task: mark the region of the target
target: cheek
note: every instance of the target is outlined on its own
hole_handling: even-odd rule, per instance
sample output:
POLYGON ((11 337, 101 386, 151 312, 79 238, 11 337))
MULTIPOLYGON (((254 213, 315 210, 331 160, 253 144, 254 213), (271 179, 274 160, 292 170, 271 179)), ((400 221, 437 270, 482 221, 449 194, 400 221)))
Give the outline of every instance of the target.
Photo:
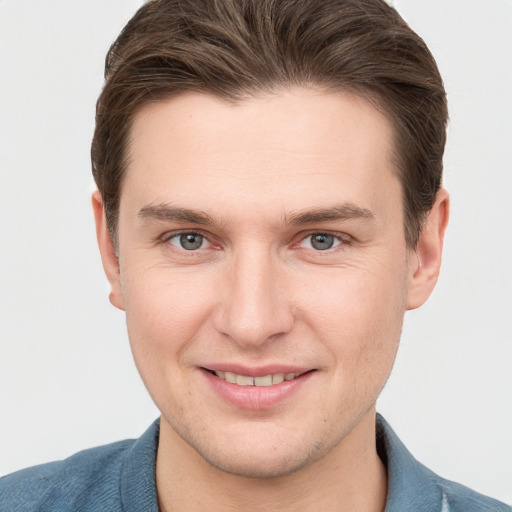
POLYGON ((181 416, 184 401, 192 400, 191 390, 188 386, 190 374, 193 369, 189 355, 196 340, 203 337, 202 332, 207 324, 208 314, 209 292, 204 289, 198 291, 198 282, 193 279, 179 277, 161 268, 125 275, 123 287, 128 334, 132 352, 137 369, 152 399, 161 411, 171 411, 173 415, 181 416))
POLYGON ((128 332, 134 358, 141 375, 168 371, 170 365, 174 367, 182 362, 188 346, 192 344, 206 324, 209 314, 210 294, 207 288, 200 286, 200 280, 187 277, 176 276, 164 269, 156 268, 126 275, 123 281, 123 288, 128 332))
POLYGON ((367 332, 384 333, 396 326, 397 322, 401 323, 405 309, 406 289, 405 282, 405 272, 401 269, 392 275, 390 270, 333 269, 333 272, 317 275, 302 286, 300 293, 301 311, 313 322, 332 330, 332 334, 347 332, 367 332))
POLYGON ((308 293, 303 296, 302 314, 305 322, 313 328, 328 350, 335 365, 344 375, 361 382, 362 385, 387 378, 393 364, 401 332, 406 299, 405 275, 401 268, 393 274, 394 280, 385 277, 391 271, 381 272, 341 269, 323 279, 316 279, 313 286, 308 286, 308 293))

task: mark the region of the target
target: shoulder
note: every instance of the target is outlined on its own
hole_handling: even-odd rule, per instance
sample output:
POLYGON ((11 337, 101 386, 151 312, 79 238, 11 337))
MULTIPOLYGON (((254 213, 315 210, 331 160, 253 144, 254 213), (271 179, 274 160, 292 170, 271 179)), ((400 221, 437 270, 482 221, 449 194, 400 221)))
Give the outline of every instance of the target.
POLYGON ((481 494, 465 486, 455 482, 444 479, 431 472, 431 477, 440 492, 442 503, 442 512, 465 512, 469 511, 482 512, 511 512, 512 508, 504 503, 487 496, 481 494))
POLYGON ((492 498, 482 495, 467 487, 440 477, 415 459, 381 415, 377 415, 377 450, 387 469, 388 477, 388 494, 385 512, 397 512, 413 510, 418 511, 457 512, 512 512, 511 507, 492 498))
POLYGON ((119 478, 123 461, 133 444, 134 440, 126 440, 82 451, 64 460, 40 465, 15 472, 0 479, 0 504, 3 512, 20 511, 63 510, 120 510, 119 489, 119 478))

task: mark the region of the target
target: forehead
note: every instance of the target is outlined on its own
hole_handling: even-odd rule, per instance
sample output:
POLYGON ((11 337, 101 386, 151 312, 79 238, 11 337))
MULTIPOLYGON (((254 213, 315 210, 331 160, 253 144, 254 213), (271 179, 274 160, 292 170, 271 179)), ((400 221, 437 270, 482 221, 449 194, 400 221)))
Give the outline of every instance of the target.
POLYGON ((188 93, 166 100, 146 105, 136 115, 130 132, 129 161, 122 192, 121 206, 126 193, 140 204, 171 201, 189 207, 195 200, 201 208, 214 210, 222 208, 224 198, 230 208, 234 199, 261 209, 278 203, 283 210, 307 208, 310 200, 317 207, 340 202, 383 201, 382 188, 398 186, 391 164, 392 130, 387 118, 364 99, 349 93, 328 93, 318 90, 294 89, 254 98, 235 104, 204 94, 188 93))

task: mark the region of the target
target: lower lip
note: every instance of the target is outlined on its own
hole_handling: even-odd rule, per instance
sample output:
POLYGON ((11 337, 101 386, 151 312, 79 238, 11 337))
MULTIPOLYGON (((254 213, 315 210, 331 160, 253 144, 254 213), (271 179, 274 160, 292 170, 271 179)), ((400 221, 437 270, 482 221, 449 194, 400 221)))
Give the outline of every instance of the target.
POLYGON ((297 392, 311 377, 315 372, 311 371, 303 374, 295 379, 270 386, 242 386, 230 383, 210 373, 209 371, 202 369, 201 371, 204 375, 215 392, 227 402, 236 407, 249 410, 257 410, 268 409, 277 406, 297 392))

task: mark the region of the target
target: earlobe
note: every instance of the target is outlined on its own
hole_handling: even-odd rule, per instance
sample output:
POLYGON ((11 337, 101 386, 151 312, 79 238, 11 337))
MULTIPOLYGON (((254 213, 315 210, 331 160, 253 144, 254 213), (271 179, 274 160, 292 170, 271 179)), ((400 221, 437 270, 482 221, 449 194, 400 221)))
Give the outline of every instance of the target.
POLYGON ((420 234, 415 256, 411 256, 409 282, 406 306, 408 310, 415 309, 424 304, 432 292, 437 282, 440 270, 444 238, 449 216, 449 195, 443 187, 437 194, 436 200, 425 221, 420 234))
POLYGON ((119 263, 107 225, 104 211, 102 198, 100 193, 97 189, 92 196, 92 204, 95 220, 97 239, 103 266, 106 276, 110 284, 111 290, 109 296, 111 303, 119 309, 124 310, 124 298, 122 293, 120 275, 119 263))

